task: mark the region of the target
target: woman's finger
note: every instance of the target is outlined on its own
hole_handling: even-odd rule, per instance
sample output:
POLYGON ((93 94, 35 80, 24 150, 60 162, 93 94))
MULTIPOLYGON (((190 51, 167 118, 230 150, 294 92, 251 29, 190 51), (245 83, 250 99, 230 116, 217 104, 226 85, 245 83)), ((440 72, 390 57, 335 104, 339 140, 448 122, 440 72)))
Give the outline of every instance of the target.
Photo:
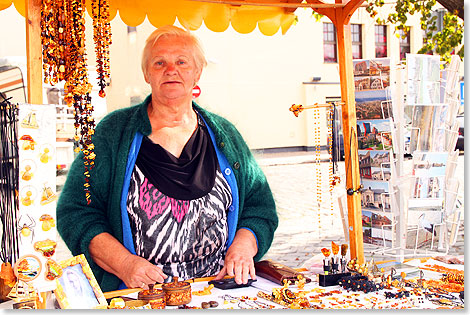
POLYGON ((238 260, 239 261, 236 261, 234 265, 235 281, 238 285, 239 284, 243 283, 242 275, 243 269, 243 265, 242 261, 238 260))
POLYGON ((226 267, 225 265, 217 275, 216 274, 215 280, 219 280, 223 278, 226 274, 226 267))
POLYGON ((250 264, 249 271, 251 278, 251 279, 256 280, 256 272, 254 264, 254 262, 250 264))

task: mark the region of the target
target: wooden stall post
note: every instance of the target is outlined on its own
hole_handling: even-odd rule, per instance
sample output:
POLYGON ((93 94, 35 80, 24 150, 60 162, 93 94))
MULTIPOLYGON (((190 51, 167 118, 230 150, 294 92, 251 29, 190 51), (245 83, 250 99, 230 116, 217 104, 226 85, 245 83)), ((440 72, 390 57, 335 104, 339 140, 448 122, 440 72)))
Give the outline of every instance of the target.
MULTIPOLYGON (((334 0, 338 7, 326 8, 314 8, 315 11, 328 17, 336 27, 337 40, 338 44, 338 57, 341 92, 341 97, 344 104, 342 108, 342 121, 344 144, 346 176, 346 189, 358 190, 360 186, 360 181, 357 136, 355 98, 354 89, 355 89, 353 72, 352 53, 352 46, 349 20, 355 11, 365 0, 334 0)), ((364 261, 363 236, 362 226, 361 199, 361 194, 357 192, 347 196, 349 241, 351 258, 356 258, 361 265, 364 261)), ((317 0, 309 0, 310 3, 320 2, 317 0)))
POLYGON ((26 44, 27 66, 27 101, 32 104, 43 104, 42 87, 42 55, 41 32, 40 24, 41 20, 41 0, 25 0, 25 10, 26 32, 26 44))
MULTIPOLYGON (((350 24, 345 25, 340 25, 336 28, 337 32, 339 65, 342 101, 344 102, 342 109, 343 135, 344 139, 345 164, 347 168, 346 175, 346 188, 349 189, 357 190, 361 184, 360 180, 357 137, 356 116, 353 70, 351 40, 350 24)), ((361 193, 347 194, 349 237, 351 252, 351 257, 356 257, 360 264, 364 262, 362 221, 361 202, 361 193)))

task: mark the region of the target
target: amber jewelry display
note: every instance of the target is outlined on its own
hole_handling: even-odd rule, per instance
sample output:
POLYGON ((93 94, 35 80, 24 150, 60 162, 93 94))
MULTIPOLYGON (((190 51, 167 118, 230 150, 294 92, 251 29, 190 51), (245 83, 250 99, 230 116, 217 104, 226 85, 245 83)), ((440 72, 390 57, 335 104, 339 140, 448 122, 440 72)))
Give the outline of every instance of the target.
POLYGON ((336 155, 333 150, 336 149, 335 138, 336 138, 335 131, 333 127, 335 121, 336 105, 343 105, 343 102, 337 102, 333 103, 321 104, 316 103, 313 105, 304 106, 300 104, 292 104, 289 109, 297 118, 301 112, 307 109, 313 109, 314 124, 313 131, 314 135, 313 140, 315 151, 315 156, 314 160, 315 168, 316 197, 318 220, 318 230, 321 234, 321 211, 320 211, 322 200, 322 183, 321 179, 322 175, 321 166, 321 152, 320 148, 321 144, 320 113, 320 108, 327 108, 327 125, 329 146, 328 144, 329 163, 328 184, 330 195, 330 210, 331 218, 333 218, 334 213, 333 188, 340 183, 340 178, 336 173, 337 168, 336 161, 336 155))
MULTIPOLYGON (((92 137, 94 133, 95 122, 92 116, 93 108, 90 95, 91 87, 88 77, 85 47, 85 0, 43 0, 41 10, 41 25, 42 29, 41 38, 43 54, 43 60, 44 82, 53 85, 64 80, 64 99, 68 106, 74 106, 75 134, 74 140, 78 143, 78 151, 82 150, 84 155, 85 177, 84 190, 87 203, 90 203, 90 196, 89 183, 90 171, 93 167, 95 155, 93 151, 92 137)), ((106 48, 110 34, 109 26, 102 26, 107 30, 97 32, 101 41, 98 55, 101 59, 98 69, 103 72, 99 76, 105 78, 109 67, 109 53, 106 48)), ((99 9, 97 16, 101 22, 97 24, 97 28, 105 21, 109 21, 109 5, 102 1, 103 8, 99 9)), ((27 124, 32 124, 30 117, 27 124)))
POLYGON ((329 142, 328 145, 328 154, 329 158, 328 171, 328 188, 330 196, 330 213, 332 221, 333 225, 334 206, 333 199, 333 187, 334 189, 333 181, 334 183, 333 174, 334 170, 333 169, 333 129, 334 109, 333 104, 331 104, 330 108, 327 109, 327 129, 329 142))
POLYGON ((321 133, 320 132, 320 108, 313 108, 313 115, 315 123, 314 126, 314 141, 315 155, 314 159, 315 165, 315 174, 316 192, 316 196, 318 224, 318 231, 321 236, 321 209, 322 199, 321 168, 321 159, 320 148, 321 144, 320 137, 321 133))
POLYGON ((32 186, 27 186, 23 188, 20 194, 20 196, 21 204, 26 207, 29 206, 33 205, 36 197, 37 197, 37 193, 36 189, 32 186))
POLYGON ((34 243, 34 249, 39 252, 41 252, 44 257, 48 258, 54 255, 55 253, 56 248, 57 244, 55 241, 48 239, 42 241, 38 241, 34 243))
MULTIPOLYGON (((24 237, 27 238, 32 235, 31 242, 34 237, 34 229, 36 225, 36 223, 32 217, 28 214, 26 214, 27 218, 28 221, 24 221, 23 225, 20 224, 22 216, 19 217, 18 222, 17 229, 19 234, 24 237)), ((21 242, 21 237, 20 240, 21 242)))
POLYGON ((45 267, 46 265, 46 271, 45 276, 46 280, 52 281, 62 276, 63 272, 63 270, 61 266, 55 261, 51 259, 48 259, 46 262, 45 267))
POLYGON ((34 139, 29 135, 22 135, 19 140, 20 140, 22 144, 21 147, 22 150, 29 150, 33 151, 35 148, 36 143, 34 139))
POLYGON ((200 296, 205 295, 209 295, 213 292, 210 291, 214 288, 214 285, 212 284, 208 284, 210 285, 206 287, 205 286, 203 290, 194 291, 193 290, 192 295, 200 296))
POLYGON ((43 214, 39 219, 40 222, 42 222, 41 226, 42 230, 46 232, 50 230, 54 227, 55 227, 55 220, 51 215, 47 214, 43 214))
POLYGON ((111 39, 111 28, 109 20, 110 15, 109 10, 109 0, 92 0, 91 2, 93 23, 95 49, 97 65, 98 79, 98 84, 100 87, 99 96, 105 98, 106 94, 104 90, 106 85, 106 79, 109 79, 110 72, 109 61, 109 47, 112 42, 111 39))

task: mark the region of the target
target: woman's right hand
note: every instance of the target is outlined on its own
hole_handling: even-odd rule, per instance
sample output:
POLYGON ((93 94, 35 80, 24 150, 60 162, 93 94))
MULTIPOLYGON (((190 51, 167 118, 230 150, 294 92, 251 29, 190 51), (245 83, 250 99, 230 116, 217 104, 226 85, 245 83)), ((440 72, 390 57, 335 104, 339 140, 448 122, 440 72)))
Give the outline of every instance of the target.
POLYGON ((162 269, 151 263, 147 260, 139 256, 137 256, 129 252, 115 237, 108 233, 104 232, 95 236, 91 241, 89 247, 90 254, 96 263, 105 270, 118 276, 125 284, 129 288, 147 288, 149 284, 153 284, 157 282, 162 283, 168 276, 163 273, 162 269))
POLYGON ((162 272, 163 270, 142 257, 131 254, 124 259, 123 263, 123 267, 118 276, 125 283, 128 288, 142 288, 147 289, 149 284, 159 283, 163 283, 168 276, 162 272))

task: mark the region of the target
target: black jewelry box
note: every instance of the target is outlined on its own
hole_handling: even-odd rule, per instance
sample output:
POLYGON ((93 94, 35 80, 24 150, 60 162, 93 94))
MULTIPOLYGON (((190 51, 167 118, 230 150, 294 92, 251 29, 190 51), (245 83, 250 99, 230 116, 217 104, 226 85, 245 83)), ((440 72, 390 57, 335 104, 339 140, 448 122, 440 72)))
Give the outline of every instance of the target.
POLYGON ((350 272, 346 272, 344 273, 340 273, 330 274, 324 275, 326 274, 318 274, 318 279, 319 285, 324 287, 329 286, 333 286, 338 285, 338 281, 344 277, 352 276, 350 272))

